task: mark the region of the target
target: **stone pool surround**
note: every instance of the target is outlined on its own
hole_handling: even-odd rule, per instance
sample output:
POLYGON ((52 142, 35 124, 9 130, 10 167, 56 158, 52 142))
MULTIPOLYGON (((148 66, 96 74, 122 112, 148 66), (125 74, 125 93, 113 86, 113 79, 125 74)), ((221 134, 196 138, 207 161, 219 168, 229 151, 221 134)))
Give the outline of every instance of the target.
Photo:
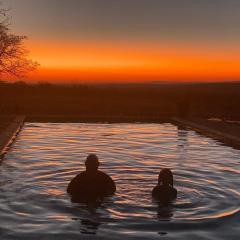
POLYGON ((1 161, 11 145, 14 141, 21 129, 24 123, 25 117, 26 116, 21 115, 18 115, 14 116, 8 116, 0 117, 0 161, 1 161))
POLYGON ((240 149, 240 123, 238 122, 225 121, 218 119, 220 120, 214 120, 195 118, 181 119, 183 118, 172 118, 172 123, 180 127, 188 127, 197 132, 203 135, 210 137, 219 141, 227 145, 237 149, 240 149))
POLYGON ((216 122, 204 119, 192 118, 185 119, 179 118, 149 118, 134 116, 118 116, 114 117, 102 116, 67 116, 61 115, 34 116, 28 117, 21 115, 17 115, 15 116, 7 116, 0 118, 0 160, 2 160, 5 154, 13 142, 20 131, 25 121, 28 122, 50 122, 67 123, 71 122, 96 123, 137 123, 135 122, 144 123, 171 123, 180 127, 189 127, 195 131, 201 134, 211 137, 220 141, 227 145, 231 146, 235 148, 240 149, 240 124, 232 124, 227 122, 221 121, 216 122))

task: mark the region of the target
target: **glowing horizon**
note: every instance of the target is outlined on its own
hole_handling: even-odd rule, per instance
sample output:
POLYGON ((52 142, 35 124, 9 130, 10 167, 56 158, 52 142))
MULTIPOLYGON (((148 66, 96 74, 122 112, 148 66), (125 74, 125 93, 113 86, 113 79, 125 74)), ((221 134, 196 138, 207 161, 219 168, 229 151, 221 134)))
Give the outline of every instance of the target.
POLYGON ((188 0, 183 5, 180 1, 130 0, 114 1, 104 0, 104 7, 98 0, 71 0, 65 1, 49 0, 5 0, 4 4, 11 7, 13 16, 13 33, 26 34, 29 38, 25 45, 30 52, 30 58, 40 63, 40 68, 21 80, 31 81, 68 82, 136 82, 159 81, 213 81, 240 81, 240 34, 238 24, 240 3, 233 0, 212 2, 206 1, 196 3, 188 0))
POLYGON ((138 44, 134 45, 118 43, 114 45, 109 45, 105 43, 72 43, 66 42, 62 43, 58 42, 46 42, 36 43, 32 42, 29 46, 32 58, 37 60, 42 65, 36 72, 29 74, 27 80, 32 81, 68 82, 80 82, 84 81, 97 82, 123 82, 168 81, 227 81, 240 80, 240 54, 233 50, 227 49, 220 51, 218 48, 212 49, 206 46, 201 48, 176 46, 172 45, 153 46, 138 44))

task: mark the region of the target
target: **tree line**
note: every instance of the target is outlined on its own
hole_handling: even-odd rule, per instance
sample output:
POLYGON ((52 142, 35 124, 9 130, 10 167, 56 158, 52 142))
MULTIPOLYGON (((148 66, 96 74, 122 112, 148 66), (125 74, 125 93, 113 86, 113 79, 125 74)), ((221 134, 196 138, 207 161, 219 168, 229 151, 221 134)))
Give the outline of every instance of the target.
POLYGON ((106 116, 131 116, 154 117, 172 117, 176 116, 187 117, 200 117, 207 118, 214 117, 240 120, 240 83, 191 84, 147 84, 143 85, 139 84, 130 85, 126 84, 120 85, 61 85, 44 83, 34 84, 29 84, 22 82, 10 83, 0 82, 0 111, 4 114, 48 115, 80 115, 97 116, 101 115, 106 116))

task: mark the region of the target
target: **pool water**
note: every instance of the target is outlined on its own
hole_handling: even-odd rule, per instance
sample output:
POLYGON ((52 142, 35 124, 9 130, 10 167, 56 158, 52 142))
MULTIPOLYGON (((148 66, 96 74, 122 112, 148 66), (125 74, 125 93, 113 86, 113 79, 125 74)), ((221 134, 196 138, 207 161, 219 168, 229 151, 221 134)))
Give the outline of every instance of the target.
POLYGON ((179 129, 175 126, 170 124, 114 124, 48 123, 26 123, 17 140, 7 154, 0 168, 0 238, 5 240, 12 239, 35 239, 39 240, 44 239, 135 239, 219 239, 239 239, 240 235, 240 178, 240 151, 224 145, 212 139, 200 135, 187 129, 179 129), (112 176, 117 186, 117 191, 115 196, 107 198, 101 203, 87 205, 72 203, 66 192, 66 188, 70 180, 77 174, 84 169, 84 160, 89 153, 96 153, 100 158, 102 170, 112 176), (163 207, 151 199, 151 189, 156 186, 159 170, 167 166, 173 170, 178 196, 177 200, 168 206, 163 207))

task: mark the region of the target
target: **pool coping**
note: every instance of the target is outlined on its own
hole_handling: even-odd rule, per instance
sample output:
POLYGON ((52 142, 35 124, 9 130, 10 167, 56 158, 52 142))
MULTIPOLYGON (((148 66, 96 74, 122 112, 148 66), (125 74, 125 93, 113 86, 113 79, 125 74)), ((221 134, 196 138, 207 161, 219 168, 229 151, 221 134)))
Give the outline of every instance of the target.
POLYGON ((20 132, 25 120, 25 116, 23 115, 18 115, 14 117, 14 118, 8 125, 0 134, 0 162, 2 161, 5 155, 15 140, 16 138, 19 133, 20 132))
POLYGON ((169 123, 171 118, 164 116, 147 116, 125 115, 114 115, 110 116, 106 115, 48 115, 43 114, 41 115, 27 115, 25 121, 28 122, 52 123, 50 122, 58 123, 169 123))
MULTIPOLYGON (((180 126, 189 127, 196 132, 205 136, 210 137, 219 141, 227 145, 237 149, 240 149, 240 136, 233 135, 226 132, 226 130, 222 129, 221 130, 217 129, 215 129, 211 126, 210 125, 206 119, 201 119, 204 120, 202 123, 198 123, 198 119, 188 119, 176 118, 172 118, 173 124, 180 126)), ((227 124, 229 123, 224 123, 227 124)))

